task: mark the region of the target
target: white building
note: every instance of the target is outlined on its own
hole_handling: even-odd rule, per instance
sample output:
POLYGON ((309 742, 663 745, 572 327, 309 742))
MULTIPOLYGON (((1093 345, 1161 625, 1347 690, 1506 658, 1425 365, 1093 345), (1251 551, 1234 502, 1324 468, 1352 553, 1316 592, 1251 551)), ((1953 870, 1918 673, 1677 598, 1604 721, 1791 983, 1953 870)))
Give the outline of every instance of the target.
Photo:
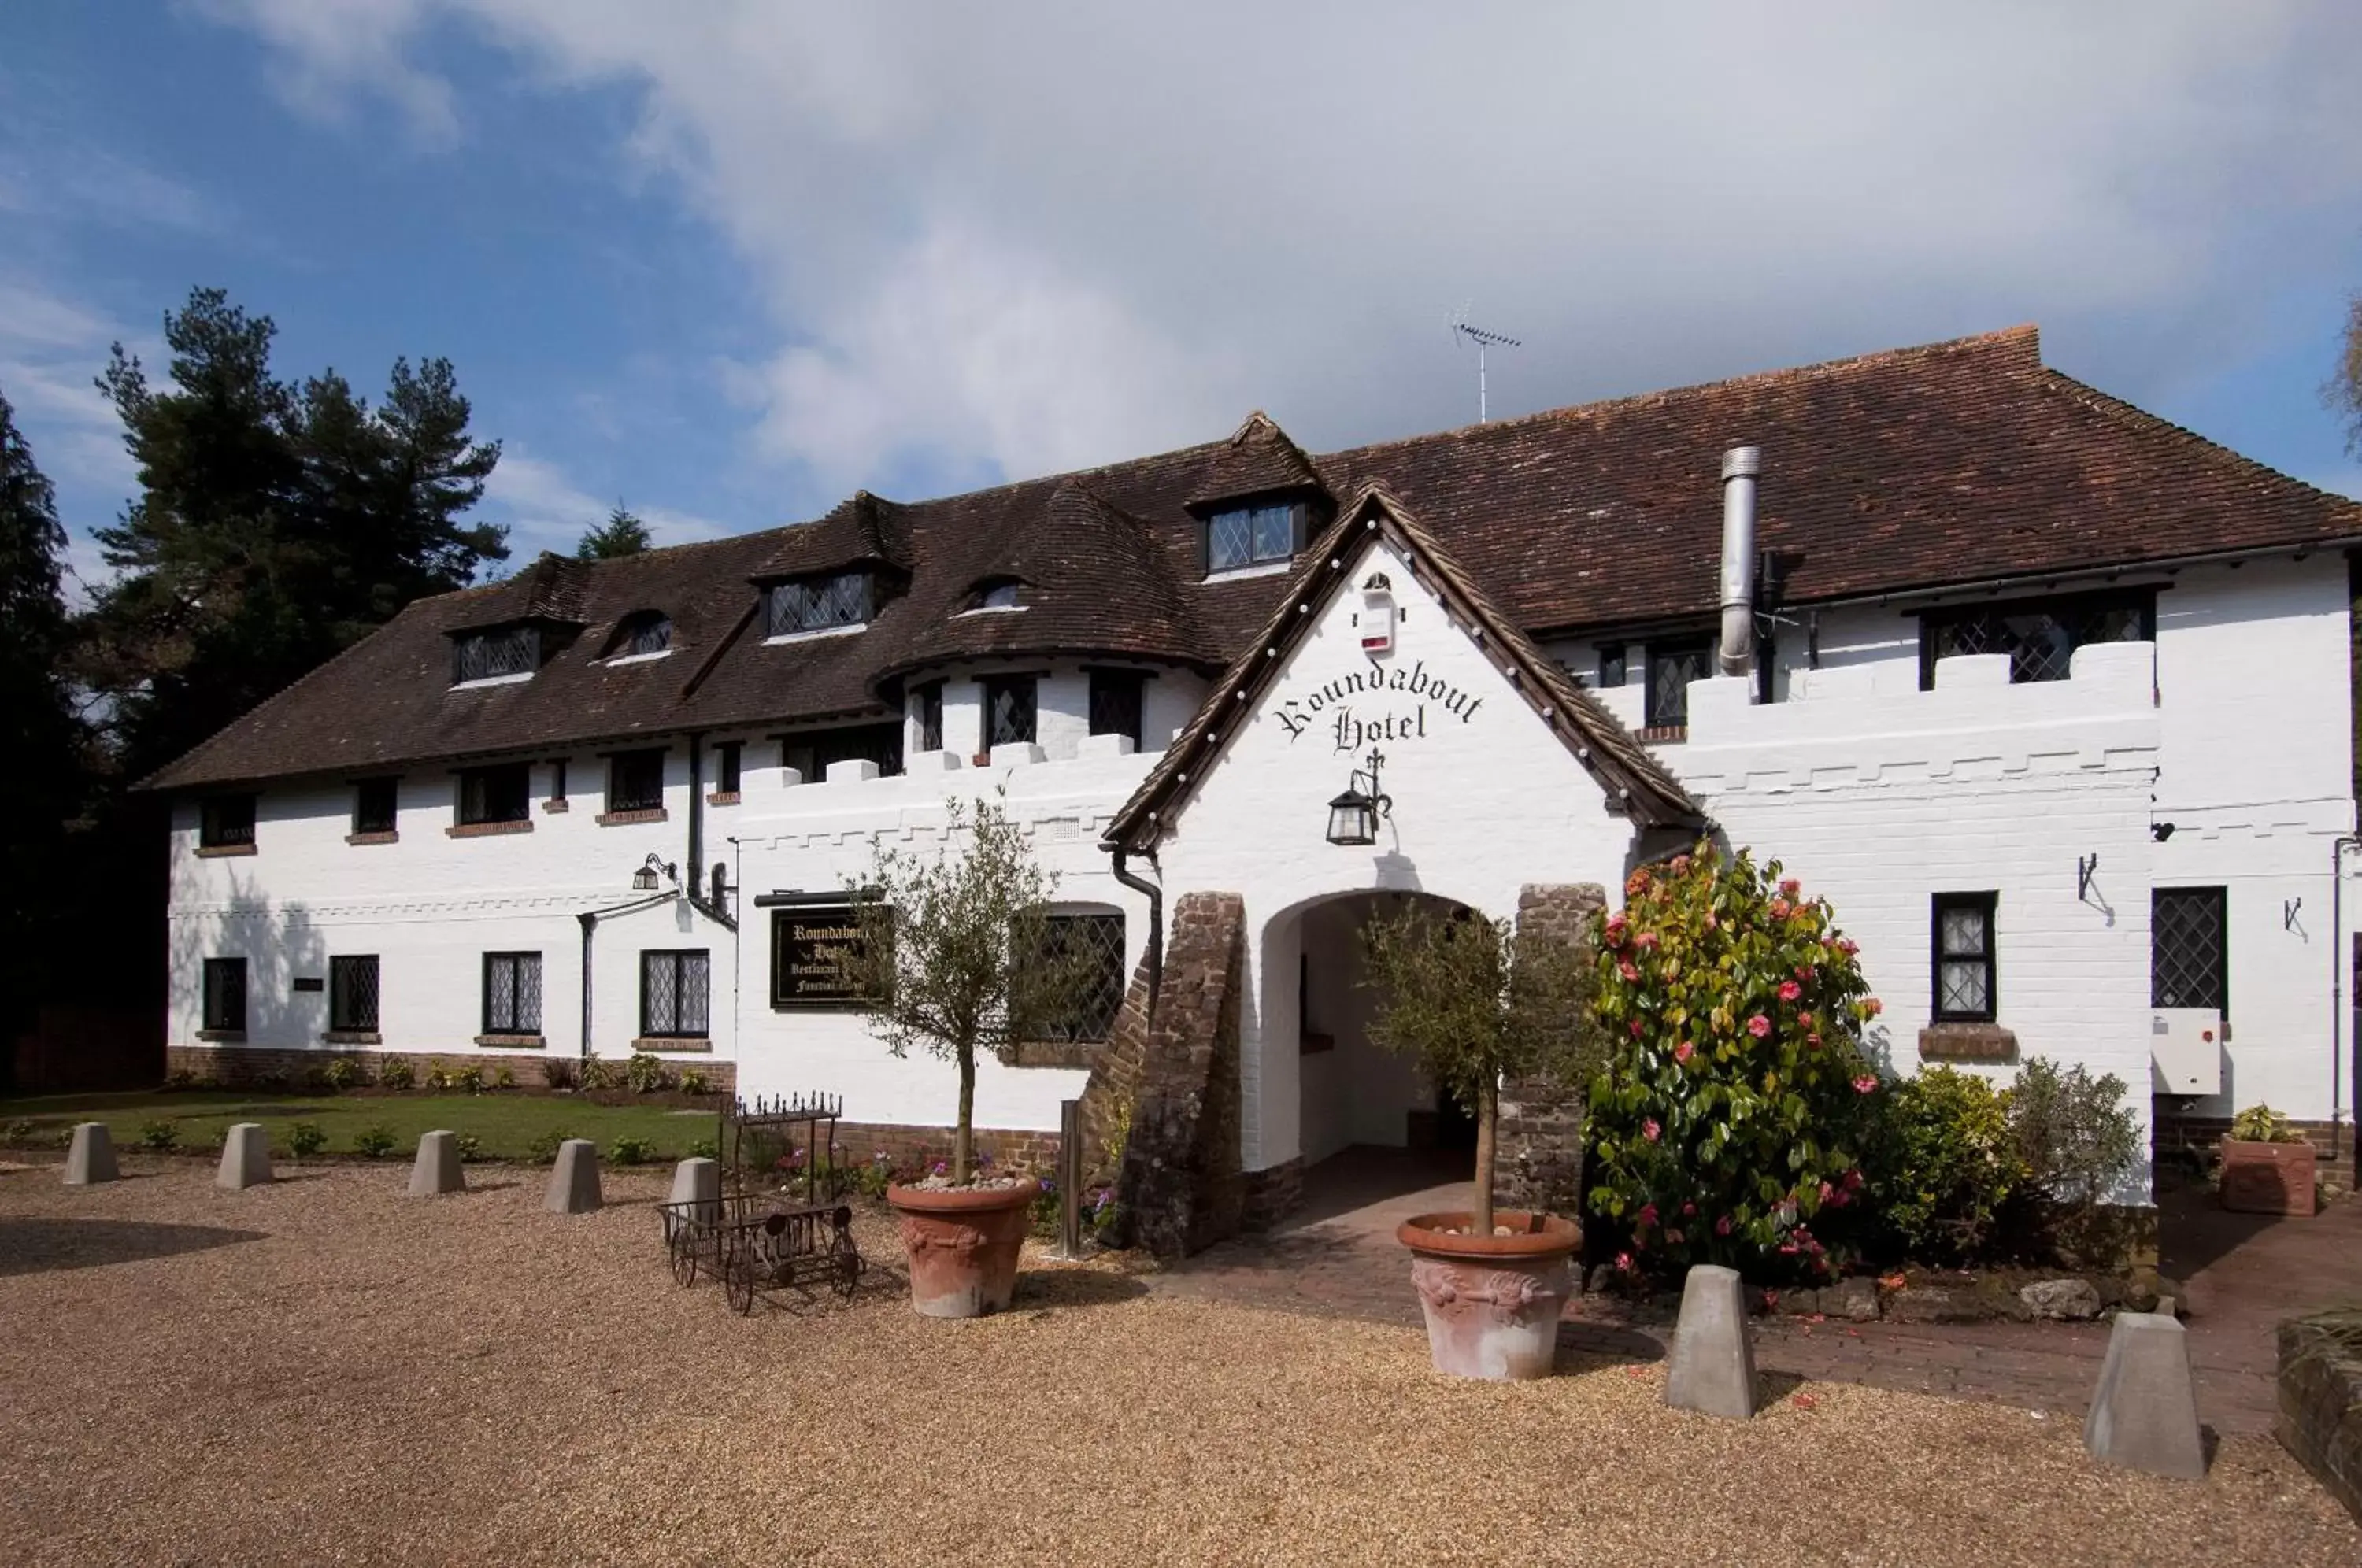
POLYGON ((1258 414, 1228 440, 1091 471, 907 506, 860 493, 820 521, 607 563, 542 558, 505 583, 425 601, 158 776, 173 796, 171 1064, 232 1077, 381 1052, 506 1066, 648 1050, 752 1094, 840 1092, 854 1147, 942 1139, 955 1086, 941 1063, 891 1058, 832 988, 827 953, 876 841, 939 843, 947 800, 1000 791, 1062 881, 1061 911, 1108 955, 1105 1007, 979 1078, 977 1127, 1033 1143, 1104 1055, 1126 988, 1148 996, 1152 939, 1190 893, 1235 894, 1236 1156, 1252 1206, 1284 1208, 1297 1172, 1343 1147, 1451 1135, 1430 1089, 1362 1039, 1369 998, 1352 983, 1353 929, 1376 898, 1413 890, 1507 915, 1529 887, 1603 884, 1705 831, 1757 850, 1831 899, 1886 1007, 1871 1043, 1895 1072, 1939 1058, 2004 1077, 2033 1055, 2117 1073, 2162 1143, 2206 1137, 2234 1108, 2268 1100, 2351 1163, 2350 928, 2339 889, 2354 828, 2354 596, 2345 552, 2362 543, 2362 507, 2267 470, 2042 367, 2031 328, 1311 457, 1258 414), (1329 802, 1375 749, 1392 811, 1368 847, 1329 842, 1329 802), (1760 478, 1722 472, 1736 447, 1757 448, 1760 478), (1754 533, 1725 550, 1727 501, 1754 533))

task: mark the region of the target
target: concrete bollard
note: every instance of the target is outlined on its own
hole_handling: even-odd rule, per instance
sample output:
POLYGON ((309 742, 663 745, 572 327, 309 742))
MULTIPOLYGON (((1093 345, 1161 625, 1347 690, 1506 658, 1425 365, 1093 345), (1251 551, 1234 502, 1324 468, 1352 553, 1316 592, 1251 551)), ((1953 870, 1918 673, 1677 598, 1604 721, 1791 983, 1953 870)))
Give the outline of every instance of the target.
POLYGON ((216 1187, 236 1191, 272 1182, 272 1166, 266 1131, 259 1123, 234 1123, 226 1132, 215 1182, 216 1187))
POLYGON ((406 1195, 413 1197, 427 1197, 464 1191, 466 1187, 462 1165, 455 1132, 446 1130, 425 1132, 421 1138, 406 1195))
POLYGON ((669 1197, 670 1203, 695 1205, 689 1212, 692 1218, 703 1220, 717 1220, 720 1216, 721 1171, 717 1160, 706 1157, 691 1157, 680 1160, 677 1165, 669 1197))
POLYGON ((2184 1327, 2174 1318, 2161 1313, 2123 1313, 2116 1317, 2083 1432, 2086 1450, 2096 1459, 2145 1473, 2182 1479, 2203 1479, 2206 1469, 2184 1327))
POLYGON ((77 1125, 73 1132, 63 1178, 66 1185, 88 1185, 118 1180, 118 1172, 107 1125, 102 1122, 85 1122, 77 1125))
POLYGON ((1755 1411, 1755 1372, 1742 1282, 1737 1272, 1725 1266, 1694 1264, 1686 1276, 1664 1398, 1668 1406, 1735 1419, 1749 1419, 1755 1411))
POLYGON ((575 1214, 596 1210, 602 1206, 596 1143, 588 1139, 568 1139, 561 1143, 545 1200, 545 1209, 556 1213, 575 1214))

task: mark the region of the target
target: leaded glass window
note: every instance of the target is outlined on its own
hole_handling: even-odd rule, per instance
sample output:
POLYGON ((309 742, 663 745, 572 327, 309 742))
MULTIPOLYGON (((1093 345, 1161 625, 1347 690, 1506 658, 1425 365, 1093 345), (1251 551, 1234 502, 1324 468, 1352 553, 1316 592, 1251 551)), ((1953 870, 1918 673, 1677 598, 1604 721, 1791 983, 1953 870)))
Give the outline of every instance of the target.
POLYGON ((397 827, 397 780, 392 778, 364 779, 356 785, 353 831, 357 835, 393 833, 397 827))
POLYGON ((1211 573, 1290 558, 1296 548, 1301 507, 1291 503, 1235 508, 1213 513, 1208 520, 1207 567, 1211 573))
POLYGON ((329 966, 329 1026, 332 1032, 374 1032, 379 1029, 380 965, 379 955, 332 955, 329 966))
POLYGON ((1144 672, 1116 669, 1095 669, 1088 671, 1089 733, 1094 735, 1119 734, 1129 737, 1137 748, 1142 743, 1144 672))
POLYGON ((1991 1021, 1996 1015, 1996 979, 1994 922, 1997 896, 1992 892, 1937 893, 1932 900, 1934 1000, 1932 1013, 1937 1021, 1991 1021))
POLYGON ((205 958, 203 972, 202 1026, 209 1032, 244 1032, 247 1021, 246 958, 239 956, 205 958))
POLYGON ((526 821, 529 815, 530 764, 519 763, 461 770, 459 777, 459 821, 462 825, 526 821))
POLYGON ((536 952, 486 953, 483 983, 483 1032, 491 1034, 538 1035, 542 1027, 542 955, 536 952))
POLYGON ((839 761, 868 760, 877 764, 881 777, 901 773, 905 727, 900 723, 851 725, 782 737, 782 766, 794 769, 806 783, 824 781, 829 767, 839 761))
POLYGON ((986 743, 988 749, 1005 745, 1034 743, 1037 732, 1037 679, 1032 675, 986 678, 982 682, 986 743))
POLYGON ((618 632, 613 651, 615 657, 645 656, 669 650, 672 627, 669 618, 659 612, 639 612, 627 618, 618 632))
POLYGON ((2203 1008, 2227 1012, 2227 942, 2226 889, 2219 887, 2152 889, 2152 1006, 2162 1008, 2203 1008))
POLYGON ((2008 654, 2013 683, 2066 679, 2070 677, 2072 656, 2077 647, 2095 643, 2153 640, 2155 623, 2153 593, 2097 598, 2063 598, 2050 601, 1929 611, 1922 617, 1922 690, 1932 690, 1937 660, 1959 655, 2008 654))
POLYGON ((530 673, 538 668, 540 642, 537 627, 528 624, 463 633, 454 639, 454 684, 530 673))
POLYGON ((705 1037, 710 1032, 710 954, 708 950, 649 950, 642 953, 641 1034, 647 1037, 705 1037))
POLYGON ((1044 945, 1054 958, 1080 954, 1089 966, 1088 977, 1070 1016, 1042 1027, 1043 1039, 1076 1042, 1105 1041, 1109 1036, 1124 999, 1124 922, 1120 912, 1049 915, 1044 923, 1044 945))
POLYGON ((209 798, 200 804, 200 847, 230 848, 254 845, 257 799, 252 793, 209 798))
POLYGON ((609 813, 658 810, 664 806, 664 775, 665 749, 656 748, 614 754, 611 758, 607 804, 609 813))
POLYGON ((917 749, 922 752, 939 751, 944 748, 943 723, 944 682, 936 679, 917 688, 913 694, 917 735, 917 749))
POLYGON ((767 592, 767 635, 772 636, 864 624, 873 614, 872 578, 868 572, 857 570, 777 583, 767 592))
POLYGON ((1686 703, 1688 684, 1709 675, 1710 647, 1704 638, 1678 642, 1648 644, 1648 679, 1645 722, 1650 728, 1686 726, 1686 703))

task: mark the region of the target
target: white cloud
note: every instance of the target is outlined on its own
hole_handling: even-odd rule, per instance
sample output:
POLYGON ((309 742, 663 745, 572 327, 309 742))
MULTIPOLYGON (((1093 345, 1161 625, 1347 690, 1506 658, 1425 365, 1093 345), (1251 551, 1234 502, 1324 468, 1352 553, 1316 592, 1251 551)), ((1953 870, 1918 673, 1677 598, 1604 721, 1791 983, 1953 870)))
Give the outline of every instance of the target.
MULTIPOLYGON (((509 444, 487 483, 483 516, 509 527, 512 567, 544 550, 570 556, 586 529, 605 521, 616 501, 597 499, 575 484, 559 467, 509 444)), ((666 507, 629 506, 647 525, 654 544, 665 546, 718 537, 731 531, 714 521, 666 507)))
POLYGON ((736 248, 769 301, 777 336, 742 382, 759 396, 758 441, 840 489, 911 453, 933 471, 1022 473, 1211 436, 1260 403, 1315 446, 1464 421, 1473 412, 1470 369, 1441 326, 1457 302, 1528 345, 1493 361, 1496 412, 2042 318, 2054 359, 2136 396, 2216 360, 2258 326, 2264 296, 2329 277, 2345 259, 2362 161, 2349 66, 2362 42, 2362 9, 2322 0, 1888 7, 1330 6, 816 7, 749 0, 668 8, 610 0, 242 0, 231 9, 278 50, 290 81, 329 103, 376 91, 430 139, 460 132, 456 91, 420 62, 422 39, 454 18, 512 55, 544 89, 620 85, 640 95, 630 173, 669 178, 736 248))

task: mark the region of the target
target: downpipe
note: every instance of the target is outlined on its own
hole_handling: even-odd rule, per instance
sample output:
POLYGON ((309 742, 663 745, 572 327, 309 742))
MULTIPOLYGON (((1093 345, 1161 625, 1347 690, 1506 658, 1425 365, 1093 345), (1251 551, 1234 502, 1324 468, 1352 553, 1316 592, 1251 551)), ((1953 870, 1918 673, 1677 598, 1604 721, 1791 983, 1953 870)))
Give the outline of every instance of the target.
POLYGON ((1146 897, 1149 906, 1147 958, 1149 985, 1149 1010, 1153 1018, 1161 990, 1164 939, 1163 923, 1163 899, 1161 887, 1131 872, 1128 866, 1128 851, 1120 845, 1110 845, 1112 876, 1119 884, 1146 897))
POLYGON ((2333 1163, 2340 1157, 2345 1137, 2344 1088, 2350 1081, 2362 1093, 2362 1040, 2350 1040, 2344 984, 2351 963, 2351 945, 2345 933, 2342 912, 2343 863, 2348 850, 2362 845, 2362 835, 2342 834, 2333 842, 2332 891, 2333 910, 2331 955, 2333 976, 2332 1048, 2329 1054, 2332 1077, 2331 1153, 2333 1163), (2341 1044, 2345 1047, 2348 1060, 2341 1060, 2341 1044))
POLYGON ((606 908, 579 913, 577 917, 581 932, 581 1016, 579 1058, 587 1062, 593 1055, 593 955, 596 927, 602 918, 628 913, 667 903, 682 896, 678 890, 669 890, 606 908))

